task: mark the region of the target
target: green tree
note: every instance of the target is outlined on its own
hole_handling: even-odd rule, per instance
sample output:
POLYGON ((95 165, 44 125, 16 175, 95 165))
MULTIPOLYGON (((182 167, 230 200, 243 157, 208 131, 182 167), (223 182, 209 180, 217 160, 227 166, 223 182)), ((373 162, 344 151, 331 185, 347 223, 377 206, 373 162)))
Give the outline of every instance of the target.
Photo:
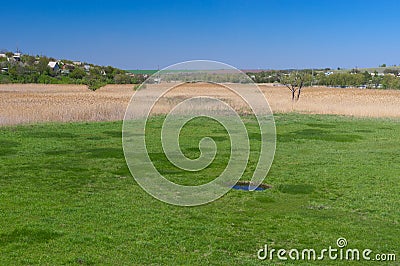
POLYGON ((114 82, 117 84, 130 84, 131 82, 131 77, 125 74, 116 74, 114 77, 114 82))
POLYGON ((103 86, 105 86, 107 83, 104 81, 88 76, 90 77, 85 78, 84 80, 84 84, 86 84, 90 90, 96 90, 103 86))
POLYGON ((87 75, 84 69, 77 67, 69 74, 70 78, 75 79, 83 79, 87 75))
POLYGON ((383 88, 388 89, 400 89, 400 79, 396 77, 389 75, 385 75, 382 79, 381 83, 382 81, 383 88))
POLYGON ((392 74, 397 75, 399 74, 399 70, 397 69, 388 68, 384 70, 384 73, 387 74, 392 74))
POLYGON ((38 70, 39 75, 46 74, 44 75, 49 75, 50 71, 50 68, 48 67, 49 59, 46 57, 41 57, 38 61, 37 65, 36 66, 37 72, 38 70))
POLYGON ((34 56, 26 55, 22 55, 21 57, 21 61, 26 64, 30 66, 34 65, 35 61, 36 60, 34 56))
POLYGON ((375 74, 372 78, 371 80, 373 88, 379 88, 381 84, 383 79, 381 75, 380 77, 376 71, 375 74))

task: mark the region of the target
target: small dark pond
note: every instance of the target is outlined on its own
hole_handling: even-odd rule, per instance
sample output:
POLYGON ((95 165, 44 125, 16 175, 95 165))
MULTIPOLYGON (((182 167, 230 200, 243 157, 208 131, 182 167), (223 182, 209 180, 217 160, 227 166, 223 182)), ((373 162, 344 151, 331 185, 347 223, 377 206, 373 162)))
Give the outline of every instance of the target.
MULTIPOLYGON (((238 190, 250 191, 250 186, 248 185, 235 185, 231 188, 238 190)), ((262 191, 267 189, 262 187, 258 187, 254 190, 257 191, 262 191)), ((253 188, 252 186, 251 188, 253 188)))

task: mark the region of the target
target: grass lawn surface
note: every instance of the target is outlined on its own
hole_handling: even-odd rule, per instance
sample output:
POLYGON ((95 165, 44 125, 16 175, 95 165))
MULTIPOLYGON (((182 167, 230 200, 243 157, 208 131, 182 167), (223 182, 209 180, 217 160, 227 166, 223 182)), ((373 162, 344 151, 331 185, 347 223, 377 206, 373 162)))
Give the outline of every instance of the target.
MULTIPOLYGON (((164 265, 258 265, 272 262, 257 260, 257 251, 266 244, 271 248, 288 250, 293 248, 321 250, 330 246, 335 247, 338 237, 347 238, 348 248, 371 249, 374 253, 394 253, 399 257, 400 233, 400 122, 395 120, 375 119, 362 119, 334 116, 279 114, 275 116, 277 131, 277 146, 274 163, 264 183, 272 185, 272 189, 252 192, 232 190, 217 201, 198 207, 179 207, 166 204, 155 199, 142 190, 131 176, 124 159, 121 140, 122 122, 47 124, 0 127, 0 265, 141 265, 145 264, 164 265)), ((219 149, 214 162, 201 172, 188 173, 176 168, 167 161, 158 139, 162 123, 162 118, 155 118, 150 122, 149 149, 150 157, 159 171, 175 183, 194 185, 209 182, 222 172, 229 157, 229 137, 218 123, 204 119, 193 120, 182 130, 181 141, 183 151, 188 157, 195 158, 199 155, 198 142, 204 136, 214 137, 219 149)), ((250 180, 257 160, 257 147, 260 137, 255 122, 249 118, 244 118, 251 139, 252 155, 242 180, 250 180)), ((308 265, 313 263, 336 265, 349 263, 341 260, 321 262, 288 260, 286 263, 308 265)))

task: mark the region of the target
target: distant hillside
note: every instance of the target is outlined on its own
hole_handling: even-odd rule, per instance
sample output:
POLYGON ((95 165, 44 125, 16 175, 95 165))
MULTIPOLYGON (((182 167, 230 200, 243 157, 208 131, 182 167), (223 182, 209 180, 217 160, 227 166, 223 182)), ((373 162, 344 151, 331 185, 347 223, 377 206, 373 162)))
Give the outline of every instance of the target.
POLYGON ((20 53, 6 52, 0 53, 0 83, 31 83, 54 84, 85 84, 90 89, 94 90, 107 84, 136 84, 141 83, 145 80, 146 75, 142 73, 132 73, 116 68, 109 66, 100 66, 84 62, 68 60, 69 59, 57 59, 45 56, 34 56, 20 53))

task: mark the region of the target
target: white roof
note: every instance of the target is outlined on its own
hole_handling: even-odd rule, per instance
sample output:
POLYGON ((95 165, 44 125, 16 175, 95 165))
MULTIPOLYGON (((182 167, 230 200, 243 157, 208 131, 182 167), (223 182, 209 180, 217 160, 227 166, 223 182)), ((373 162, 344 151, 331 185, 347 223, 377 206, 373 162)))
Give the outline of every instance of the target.
POLYGON ((50 68, 54 68, 56 66, 57 62, 52 62, 52 61, 48 63, 48 65, 50 68))

